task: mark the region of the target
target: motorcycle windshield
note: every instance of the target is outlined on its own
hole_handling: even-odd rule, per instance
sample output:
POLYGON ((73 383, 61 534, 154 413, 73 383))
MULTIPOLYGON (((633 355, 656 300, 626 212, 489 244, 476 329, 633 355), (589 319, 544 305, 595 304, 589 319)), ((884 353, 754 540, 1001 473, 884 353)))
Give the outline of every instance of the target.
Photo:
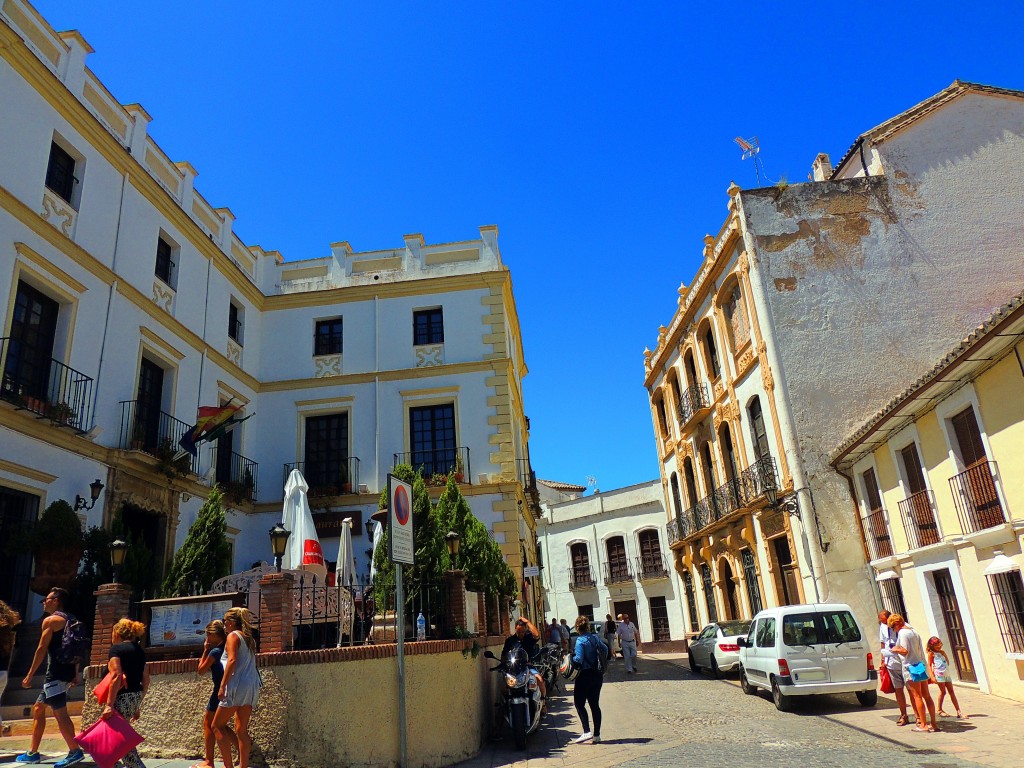
POLYGON ((527 670, 529 663, 528 655, 525 649, 520 645, 513 645, 506 654, 503 660, 507 670, 510 674, 517 675, 527 670))

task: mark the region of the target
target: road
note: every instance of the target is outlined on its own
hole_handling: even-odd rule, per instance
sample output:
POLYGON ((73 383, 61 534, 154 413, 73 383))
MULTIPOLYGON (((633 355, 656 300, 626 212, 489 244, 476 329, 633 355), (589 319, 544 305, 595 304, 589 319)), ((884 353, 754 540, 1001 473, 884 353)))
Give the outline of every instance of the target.
POLYGON ((892 698, 880 697, 877 707, 861 708, 853 695, 801 699, 793 713, 778 713, 767 694, 748 696, 742 693, 735 678, 719 680, 690 673, 682 656, 641 656, 638 675, 625 676, 620 660, 613 665, 602 692, 603 743, 575 745, 569 741, 581 732, 570 693, 553 698, 547 720, 530 740, 525 754, 516 751, 509 737, 486 744, 478 758, 458 764, 460 768, 584 766, 632 768, 716 766, 725 767, 792 765, 801 767, 900 768, 1007 768, 1018 765, 1024 751, 1024 706, 969 690, 960 695, 971 721, 944 720, 941 734, 915 733, 908 727, 896 727, 898 712, 892 698))

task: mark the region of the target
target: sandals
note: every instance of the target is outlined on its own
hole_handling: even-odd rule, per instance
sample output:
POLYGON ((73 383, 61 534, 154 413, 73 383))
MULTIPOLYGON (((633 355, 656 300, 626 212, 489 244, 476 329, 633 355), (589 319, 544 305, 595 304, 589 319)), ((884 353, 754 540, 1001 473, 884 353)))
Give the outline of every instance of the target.
POLYGON ((901 715, 895 724, 898 726, 904 726, 908 724, 908 715, 901 715))
POLYGON ((943 717, 950 717, 950 715, 946 712, 940 709, 937 713, 938 716, 943 717))
POLYGON ((915 725, 912 729, 912 731, 917 732, 927 732, 930 730, 927 728, 923 728, 917 725, 915 725))

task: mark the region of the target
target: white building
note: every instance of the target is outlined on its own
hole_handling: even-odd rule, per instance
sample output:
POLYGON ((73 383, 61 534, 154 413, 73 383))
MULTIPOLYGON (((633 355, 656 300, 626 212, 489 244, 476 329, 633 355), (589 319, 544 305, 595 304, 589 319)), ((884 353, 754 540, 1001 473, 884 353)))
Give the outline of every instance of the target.
MULTIPOLYGON (((604 620, 607 614, 629 613, 639 629, 645 649, 683 649, 684 629, 683 604, 680 578, 666 554, 668 544, 665 531, 666 515, 660 481, 652 481, 620 489, 559 501, 541 502, 542 513, 538 525, 538 541, 544 566, 541 571, 545 598, 544 614, 548 622, 554 617, 566 619, 570 626, 577 616, 585 615, 594 620, 604 620)), ((572 494, 578 487, 538 480, 538 485, 555 489, 563 494, 572 494)))
MULTIPOLYGON (((120 105, 85 64, 91 48, 77 32, 58 33, 24 0, 6 0, 0 10, 0 303, 0 539, 30 524, 51 501, 89 495, 89 484, 98 477, 105 486, 94 508, 83 511, 86 525, 109 526, 115 515, 156 554, 155 579, 165 571, 214 480, 229 488, 234 501, 229 521, 235 571, 270 557, 267 530, 279 519, 285 469, 298 463, 312 486, 325 556, 334 559, 339 520, 353 516, 358 538, 394 463, 411 463, 431 474, 456 473, 475 514, 489 526, 517 574, 535 557, 534 493, 521 386, 526 371, 509 269, 502 263, 495 226, 480 227, 478 239, 428 245, 421 235, 407 235, 397 248, 357 253, 345 242, 333 243, 328 256, 286 263, 278 253, 245 244, 232 231, 234 216, 228 208, 211 205, 193 186, 197 171, 187 162, 172 162, 146 133, 150 117, 139 104, 120 105), (236 404, 252 417, 213 447, 204 446, 191 472, 179 476, 160 461, 196 419, 197 407, 236 404)), ((0 575, 0 595, 24 610, 32 559, 26 553, 0 575)), ((354 547, 364 572, 369 539, 354 547)))

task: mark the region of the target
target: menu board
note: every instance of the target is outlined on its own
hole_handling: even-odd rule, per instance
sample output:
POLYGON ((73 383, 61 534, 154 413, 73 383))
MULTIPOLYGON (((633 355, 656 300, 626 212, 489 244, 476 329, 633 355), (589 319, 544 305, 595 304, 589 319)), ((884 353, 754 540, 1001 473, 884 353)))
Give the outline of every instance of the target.
POLYGON ((186 603, 164 606, 152 606, 149 630, 150 646, 170 646, 203 645, 205 638, 205 630, 210 621, 223 618, 225 612, 232 607, 232 599, 186 603))

